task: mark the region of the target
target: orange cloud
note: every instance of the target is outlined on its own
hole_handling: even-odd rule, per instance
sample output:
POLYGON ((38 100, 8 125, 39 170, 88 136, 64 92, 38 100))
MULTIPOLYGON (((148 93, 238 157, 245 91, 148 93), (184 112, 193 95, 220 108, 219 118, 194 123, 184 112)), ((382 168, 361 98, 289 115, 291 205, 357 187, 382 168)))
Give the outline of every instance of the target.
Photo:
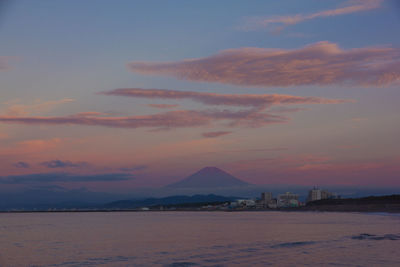
POLYGON ((203 58, 161 63, 157 62, 133 62, 126 64, 129 70, 142 74, 171 76, 181 79, 202 82, 214 82, 237 85, 269 87, 283 87, 305 85, 314 85, 325 86, 332 85, 375 86, 386 86, 400 81, 400 49, 383 47, 379 48, 375 47, 359 48, 348 50, 343 50, 336 44, 325 41, 306 46, 299 49, 290 50, 255 48, 244 48, 225 50, 218 54, 203 58))
POLYGON ((294 25, 305 21, 320 18, 324 18, 329 17, 349 14, 371 10, 379 8, 384 0, 360 0, 356 1, 352 0, 346 2, 345 6, 334 9, 326 10, 306 15, 302 14, 291 15, 287 16, 275 16, 264 18, 251 18, 247 20, 245 24, 241 29, 246 30, 255 30, 261 28, 265 28, 274 27, 274 32, 278 32, 290 25, 294 25))
POLYGON ((60 100, 46 101, 37 100, 32 104, 20 104, 18 100, 6 102, 5 105, 8 107, 1 113, 3 113, 10 116, 22 116, 39 113, 46 112, 53 109, 55 107, 65 103, 69 103, 75 101, 74 99, 66 98, 60 100))
POLYGON ((51 139, 39 139, 29 140, 23 141, 18 143, 18 148, 14 151, 21 151, 27 153, 39 152, 40 151, 47 150, 55 148, 61 144, 62 144, 62 140, 59 138, 53 138, 51 139))
POLYGON ((122 88, 101 93, 105 95, 111 95, 131 97, 143 98, 182 99, 188 99, 208 105, 244 106, 253 107, 260 107, 281 104, 335 104, 349 102, 351 100, 330 99, 315 97, 304 97, 288 95, 272 94, 226 94, 208 93, 188 91, 181 91, 162 89, 123 88, 122 88))

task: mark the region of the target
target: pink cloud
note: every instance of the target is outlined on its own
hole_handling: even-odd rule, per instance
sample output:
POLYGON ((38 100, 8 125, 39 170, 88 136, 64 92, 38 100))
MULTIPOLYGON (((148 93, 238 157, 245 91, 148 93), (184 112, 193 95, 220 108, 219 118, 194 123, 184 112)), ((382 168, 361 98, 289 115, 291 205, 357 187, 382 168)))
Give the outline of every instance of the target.
POLYGON ((311 109, 307 108, 296 108, 280 107, 276 107, 271 109, 270 108, 270 112, 277 113, 290 113, 302 111, 308 111, 311 109))
POLYGON ((51 110, 59 106, 60 105, 67 103, 73 102, 76 100, 69 98, 63 98, 65 99, 57 100, 45 101, 39 100, 35 100, 34 103, 30 104, 21 104, 19 100, 9 101, 5 103, 6 107, 6 109, 1 112, 1 113, 12 116, 22 116, 40 113, 46 112, 51 110))
POLYGON ((313 97, 304 97, 288 95, 274 94, 225 94, 209 93, 189 91, 181 91, 162 89, 125 88, 102 92, 102 94, 107 95, 125 96, 128 97, 144 98, 179 99, 188 99, 208 105, 244 106, 249 107, 260 107, 281 104, 281 105, 288 104, 286 105, 295 104, 336 104, 340 103, 351 102, 350 100, 332 99, 313 97))
POLYGON ((266 148, 248 149, 239 149, 229 150, 225 150, 214 152, 215 153, 238 153, 255 152, 271 152, 284 151, 289 149, 285 147, 277 147, 275 148, 266 148))
POLYGON ((45 154, 50 153, 50 154, 61 149, 63 149, 69 145, 70 145, 70 140, 68 139, 53 137, 55 138, 43 139, 31 139, 15 142, 10 142, 1 144, 0 149, 0 156, 3 161, 7 161, 12 160, 22 161, 34 159, 34 161, 40 158, 45 154))
POLYGON ((171 76, 181 79, 200 82, 212 82, 248 86, 275 87, 283 87, 305 85, 313 85, 326 86, 330 85, 363 86, 386 86, 400 81, 400 49, 384 47, 371 47, 346 50, 339 48, 337 44, 325 41, 306 46, 302 48, 290 50, 255 48, 243 48, 226 50, 212 56, 175 62, 133 62, 126 64, 129 70, 142 74, 171 76))
POLYGON ((216 131, 214 132, 206 132, 202 133, 202 136, 208 138, 214 138, 226 135, 233 133, 229 131, 216 131))
POLYGON ((305 21, 319 18, 323 18, 343 15, 367 11, 375 9, 380 8, 383 0, 353 0, 345 2, 345 6, 333 9, 321 11, 309 14, 300 14, 284 16, 275 16, 264 18, 251 18, 246 21, 245 25, 241 27, 241 29, 248 30, 255 30, 261 28, 267 28, 274 27, 274 32, 278 32, 290 25, 294 25, 305 21))
POLYGON ((107 114, 100 112, 91 111, 87 112, 81 112, 76 114, 75 116, 82 117, 87 117, 98 116, 107 115, 107 114))
POLYGON ((76 115, 56 117, 51 117, 31 116, 27 117, 9 116, 0 116, 0 122, 16 124, 39 125, 75 125, 100 126, 122 128, 141 128, 143 127, 169 129, 170 128, 191 127, 209 125, 214 122, 221 121, 228 121, 228 126, 262 127, 269 124, 278 123, 283 123, 289 121, 286 117, 265 113, 258 109, 252 109, 243 111, 215 110, 206 110, 200 111, 186 110, 172 111, 150 115, 134 116, 118 117, 90 116, 80 113, 76 115))
POLYGON ((150 107, 161 109, 166 109, 175 108, 179 106, 178 104, 148 104, 149 108, 150 107))
POLYGON ((38 152, 55 148, 62 144, 62 139, 58 138, 53 138, 51 139, 36 139, 23 141, 19 142, 16 151, 20 150, 26 153, 31 153, 38 152))
MULTIPOLYGON (((290 120, 286 117, 265 112, 267 107, 273 105, 314 104, 333 104, 351 102, 350 100, 332 99, 313 97, 304 97, 287 95, 269 94, 243 94, 239 95, 233 94, 199 93, 201 92, 167 90, 163 89, 153 89, 127 88, 125 89, 117 89, 101 93, 107 95, 112 95, 147 98, 178 99, 190 99, 207 105, 251 107, 250 109, 233 111, 224 109, 192 110, 177 110, 149 115, 133 116, 122 116, 116 117, 109 114, 97 112, 82 112, 68 116, 51 117, 39 116, 26 116, 25 114, 34 111, 40 111, 61 103, 73 101, 69 99, 58 101, 40 103, 34 106, 23 106, 0 117, 0 122, 6 123, 21 124, 68 125, 76 125, 99 126, 125 128, 138 128, 147 127, 157 131, 172 128, 204 126, 212 124, 219 121, 227 122, 226 126, 231 127, 262 127, 269 124, 278 123, 284 123, 290 120)), ((163 108, 175 107, 177 105, 152 105, 152 107, 163 108)), ((299 111, 302 109, 290 110, 293 111, 299 111)))

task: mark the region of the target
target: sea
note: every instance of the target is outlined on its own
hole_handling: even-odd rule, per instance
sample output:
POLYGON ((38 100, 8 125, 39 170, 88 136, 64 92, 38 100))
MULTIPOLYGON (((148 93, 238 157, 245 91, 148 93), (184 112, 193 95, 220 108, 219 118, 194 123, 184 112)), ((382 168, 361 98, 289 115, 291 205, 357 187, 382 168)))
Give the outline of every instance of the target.
POLYGON ((68 212, 28 213, 0 213, 0 266, 400 266, 400 214, 368 213, 305 212, 271 212, 267 211, 223 212, 196 212, 151 211, 147 212, 68 212))

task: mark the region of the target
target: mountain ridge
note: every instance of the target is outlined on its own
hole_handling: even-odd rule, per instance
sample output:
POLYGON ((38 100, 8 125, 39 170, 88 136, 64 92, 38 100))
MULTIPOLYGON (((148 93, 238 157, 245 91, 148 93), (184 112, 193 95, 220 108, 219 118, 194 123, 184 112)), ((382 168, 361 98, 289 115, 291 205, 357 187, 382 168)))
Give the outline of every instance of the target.
POLYGON ((216 167, 205 167, 200 170, 189 176, 177 182, 170 184, 165 187, 170 188, 212 188, 235 187, 246 186, 250 184, 241 180, 226 172, 216 167))

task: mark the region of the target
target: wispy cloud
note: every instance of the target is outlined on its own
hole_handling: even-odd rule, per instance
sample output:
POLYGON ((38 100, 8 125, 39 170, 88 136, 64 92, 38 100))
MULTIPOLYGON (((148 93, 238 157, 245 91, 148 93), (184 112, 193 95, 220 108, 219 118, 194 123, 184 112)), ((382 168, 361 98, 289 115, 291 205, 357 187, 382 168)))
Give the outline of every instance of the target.
POLYGON ((288 95, 272 94, 226 94, 208 93, 188 91, 181 91, 162 89, 125 88, 124 88, 103 92, 101 94, 108 95, 124 96, 129 97, 143 98, 180 99, 189 99, 207 105, 214 105, 218 106, 222 105, 231 106, 256 107, 262 107, 279 104, 285 105, 296 104, 335 104, 348 102, 351 100, 331 99, 315 97, 304 97, 288 95))
POLYGON ((53 117, 35 116, 0 116, 0 122, 17 124, 46 125, 76 125, 99 126, 123 128, 141 128, 146 127, 158 130, 162 130, 174 128, 204 126, 212 124, 216 122, 223 121, 228 123, 224 126, 233 127, 241 126, 250 127, 262 127, 269 124, 278 123, 284 123, 290 120, 286 117, 277 115, 264 111, 269 107, 273 105, 314 104, 335 104, 348 102, 352 102, 351 100, 331 99, 316 97, 304 97, 287 95, 269 94, 226 94, 204 93, 189 91, 180 91, 160 89, 125 88, 102 92, 105 95, 112 95, 143 98, 180 99, 188 99, 208 105, 219 106, 223 105, 227 106, 242 107, 250 108, 243 110, 210 109, 202 110, 178 110, 148 115, 116 117, 97 112, 83 112, 68 116, 53 117))
POLYGON ((65 98, 60 100, 45 101, 37 100, 33 102, 35 103, 29 104, 21 104, 19 100, 9 101, 5 103, 4 103, 6 107, 1 113, 12 116, 24 116, 29 115, 36 114, 49 111, 60 105, 67 103, 69 103, 75 101, 74 99, 69 98, 65 98))
POLYGON ((281 116, 265 113, 261 111, 264 109, 252 109, 239 111, 219 110, 214 110, 210 109, 201 111, 189 110, 185 110, 173 111, 149 115, 120 117, 80 116, 75 115, 59 117, 48 117, 32 116, 28 117, 4 116, 0 116, 0 122, 16 124, 41 125, 75 125, 98 126, 122 128, 141 128, 145 127, 150 128, 165 129, 187 127, 192 127, 208 125, 218 121, 228 121, 227 126, 261 127, 270 124, 288 122, 288 118, 281 116))
POLYGON ((34 139, 22 141, 17 144, 17 150, 22 151, 26 153, 33 153, 40 152, 46 150, 52 149, 57 147, 63 143, 63 140, 59 138, 52 138, 50 139, 34 139))
POLYGON ((178 104, 148 104, 149 108, 150 107, 161 109, 168 109, 175 108, 179 106, 178 104))
POLYGON ((20 141, 15 143, 11 143, 3 145, 0 150, 0 156, 7 157, 13 157, 18 156, 23 157, 28 155, 32 157, 33 156, 37 157, 38 153, 45 153, 57 149, 64 147, 68 144, 70 144, 70 139, 52 138, 49 139, 32 139, 20 141))
POLYGON ((218 54, 203 58, 161 63, 157 62, 133 62, 126 64, 129 70, 142 74, 171 76, 181 79, 200 82, 214 82, 237 85, 267 87, 283 87, 305 85, 315 85, 322 86, 335 85, 358 86, 387 86, 400 81, 400 49, 385 47, 371 47, 346 50, 339 48, 337 44, 325 41, 292 50, 253 48, 244 48, 225 50, 218 54))
POLYGON ((80 175, 65 173, 38 173, 40 174, 17 175, 0 177, 0 184, 21 184, 44 183, 72 182, 107 182, 124 181, 133 179, 133 177, 126 173, 110 173, 102 174, 84 175, 80 175))
POLYGON ((42 162, 40 165, 44 166, 48 168, 77 168, 84 167, 88 165, 88 163, 84 162, 76 162, 57 160, 52 160, 50 161, 42 162))
POLYGON ((106 113, 91 111, 87 112, 81 112, 74 115, 77 116, 90 117, 93 116, 100 116, 107 115, 106 113))
POLYGON ((202 133, 202 136, 208 138, 214 138, 230 134, 233 132, 229 131, 216 131, 214 132, 206 132, 202 133))
POLYGON ((267 148, 249 149, 244 149, 228 150, 222 151, 220 152, 225 152, 229 153, 234 152, 242 153, 247 152, 268 152, 285 151, 289 149, 285 147, 277 147, 275 148, 267 148))
MULTIPOLYGON (((214 109, 198 110, 177 110, 149 115, 131 116, 112 116, 108 114, 97 112, 82 112, 67 116, 60 116, 56 117, 46 116, 26 116, 6 115, 0 116, 0 123, 6 123, 32 125, 76 125, 97 126, 121 128, 152 128, 156 130, 164 130, 174 128, 204 126, 208 126, 221 121, 228 127, 262 127, 270 124, 281 123, 285 123, 289 121, 287 117, 276 115, 265 111, 269 106, 274 105, 311 104, 335 104, 348 102, 352 100, 331 99, 315 97, 304 97, 287 95, 269 94, 243 94, 241 95, 229 94, 204 93, 188 91, 179 91, 160 89, 125 88, 104 92, 101 94, 147 98, 178 99, 190 99, 207 105, 222 106, 246 107, 250 109, 240 110, 214 109)), ((215 137, 223 133, 206 133, 202 136, 209 137, 215 137)), ((49 162, 49 166, 53 165, 58 166, 60 162, 49 162)), ((41 145, 40 139, 36 145, 41 145)))
POLYGON ((352 0, 346 2, 343 6, 333 9, 325 10, 309 14, 301 14, 281 16, 274 16, 261 18, 257 17, 247 19, 244 25, 240 27, 240 29, 247 30, 256 30, 262 28, 272 28, 273 32, 278 33, 286 27, 300 23, 309 20, 350 14, 354 13, 367 11, 375 9, 380 8, 383 0, 352 0))
POLYGON ((275 107, 271 109, 270 108, 270 112, 277 113, 290 113, 304 111, 308 111, 311 109, 307 108, 298 108, 282 107, 275 107))

